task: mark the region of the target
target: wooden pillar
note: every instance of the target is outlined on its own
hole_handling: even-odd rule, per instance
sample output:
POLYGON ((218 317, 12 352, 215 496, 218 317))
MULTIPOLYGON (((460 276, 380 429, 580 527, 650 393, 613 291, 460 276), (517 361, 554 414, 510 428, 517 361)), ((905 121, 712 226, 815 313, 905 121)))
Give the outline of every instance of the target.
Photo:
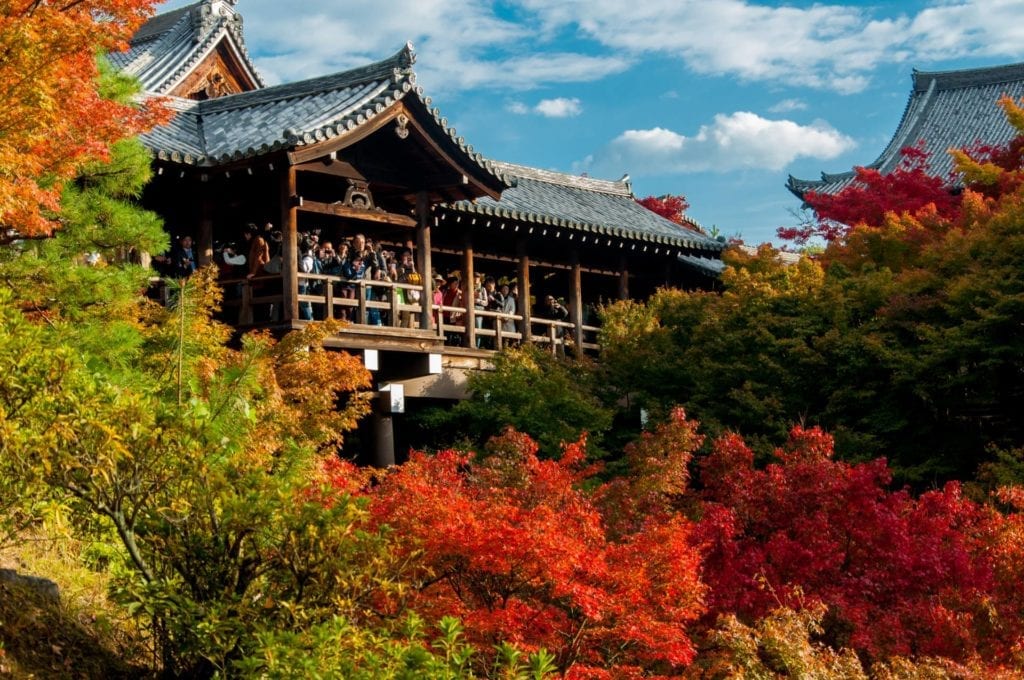
POLYGON ((432 309, 433 297, 433 275, 431 251, 431 243, 429 203, 427 193, 422 191, 417 194, 416 201, 416 211, 418 223, 416 234, 416 265, 423 284, 423 294, 421 295, 420 328, 429 330, 433 328, 433 313, 432 309))
POLYGON ((530 297, 529 257, 526 240, 520 240, 517 245, 518 269, 518 280, 519 296, 517 312, 523 317, 519 324, 523 343, 530 343, 532 339, 532 332, 530 320, 532 312, 530 297))
POLYGON ((622 256, 620 259, 619 289, 618 294, 620 300, 629 300, 629 276, 628 265, 626 257, 622 256))
POLYGON ((570 319, 575 327, 575 353, 578 359, 583 357, 583 311, 581 287, 581 268, 578 250, 574 249, 570 252, 571 263, 570 294, 570 319))
POLYGON ((214 256, 213 237, 212 202, 207 187, 203 184, 201 190, 199 230, 196 241, 197 265, 201 267, 213 263, 214 256))
POLYGON ((474 258, 473 247, 471 234, 467 231, 464 237, 464 246, 462 267, 463 271, 462 278, 463 302, 465 309, 464 321, 466 330, 463 339, 463 347, 476 348, 476 342, 475 285, 474 258))
POLYGON ((282 321, 288 322, 299 318, 298 307, 298 255, 297 232, 298 211, 296 171, 294 166, 289 165, 282 176, 281 187, 281 229, 283 238, 282 267, 281 271, 283 292, 282 321))

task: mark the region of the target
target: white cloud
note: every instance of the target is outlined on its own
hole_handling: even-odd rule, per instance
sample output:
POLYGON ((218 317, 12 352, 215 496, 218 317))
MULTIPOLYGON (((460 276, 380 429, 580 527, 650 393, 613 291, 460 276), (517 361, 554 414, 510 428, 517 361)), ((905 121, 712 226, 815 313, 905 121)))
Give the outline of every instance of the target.
POLYGON ((582 113, 581 101, 577 98, 568 98, 560 97, 558 98, 548 99, 542 100, 534 107, 534 111, 543 116, 551 118, 558 118, 575 117, 582 113))
POLYGON ((516 115, 525 115, 529 113, 530 109, 524 102, 518 101, 511 101, 506 104, 506 109, 507 111, 516 115))
POLYGON ((1018 0, 942 0, 915 15, 902 14, 887 18, 876 18, 871 7, 818 3, 807 7, 775 6, 744 0, 650 0, 641 4, 622 3, 618 0, 590 0, 585 3, 567 3, 562 0, 522 0, 550 33, 570 26, 608 48, 630 54, 661 54, 679 57, 693 72, 733 76, 752 81, 766 81, 851 93, 867 87, 871 71, 881 64, 967 56, 995 56, 1018 57, 1024 55, 1024 4, 1018 0))
POLYGON ((688 136, 663 128, 625 131, 601 150, 577 165, 577 169, 592 170, 597 174, 611 176, 627 170, 634 177, 659 173, 718 172, 746 169, 780 170, 797 158, 832 159, 854 147, 854 141, 823 122, 801 125, 789 120, 769 120, 748 111, 716 115, 712 123, 701 127, 695 135, 688 136))
POLYGON ((799 99, 786 99, 776 103, 774 106, 769 107, 768 111, 772 113, 786 113, 795 111, 806 110, 808 107, 807 103, 799 99))
MULTIPOLYGON (((619 0, 568 2, 564 0, 519 0, 513 20, 497 15, 494 4, 470 0, 387 0, 385 9, 379 0, 350 0, 342 6, 335 0, 304 0, 298 12, 295 3, 272 0, 247 0, 243 3, 249 47, 271 82, 295 80, 364 64, 397 51, 408 39, 415 43, 421 58, 416 68, 429 91, 481 88, 525 90, 547 84, 592 81, 623 71, 652 54, 680 59, 691 72, 852 93, 868 86, 872 71, 881 65, 975 56, 1017 58, 1024 56, 1024 3, 1019 0, 936 0, 920 12, 881 17, 874 6, 820 2, 803 7, 748 0, 648 0, 643 3, 623 3, 619 0), (558 50, 569 35, 589 42, 585 53, 558 50)), ((160 9, 182 6, 187 0, 173 0, 160 9)))

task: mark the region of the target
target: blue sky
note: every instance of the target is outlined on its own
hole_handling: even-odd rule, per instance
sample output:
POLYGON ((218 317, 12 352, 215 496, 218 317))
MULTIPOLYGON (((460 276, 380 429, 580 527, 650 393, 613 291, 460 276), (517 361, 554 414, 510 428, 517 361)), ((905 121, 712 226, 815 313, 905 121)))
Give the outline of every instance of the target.
MULTIPOLYGON (((788 173, 805 179, 873 162, 895 130, 910 92, 912 68, 928 71, 986 66, 1024 60, 1024 0, 920 0, 865 2, 756 2, 752 0, 522 0, 518 2, 459 0, 239 0, 237 8, 245 18, 247 46, 269 83, 287 82, 346 69, 389 56, 409 40, 416 46, 419 81, 454 126, 478 151, 499 160, 610 179, 629 173, 637 196, 683 193, 691 204, 689 214, 703 224, 754 243, 771 240, 777 227, 794 223, 799 201, 784 188, 788 173)), ((188 3, 171 0, 165 10, 188 3)))

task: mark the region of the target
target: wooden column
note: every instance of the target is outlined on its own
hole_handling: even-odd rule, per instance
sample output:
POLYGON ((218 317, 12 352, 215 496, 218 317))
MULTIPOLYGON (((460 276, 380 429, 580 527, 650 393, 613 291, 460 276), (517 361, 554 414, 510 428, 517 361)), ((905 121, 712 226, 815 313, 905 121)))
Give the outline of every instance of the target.
POLYGON ((571 269, 570 286, 570 319, 575 327, 575 353, 578 359, 583 357, 583 311, 581 287, 581 268, 578 250, 573 249, 570 254, 571 269))
POLYGON ((298 264, 297 223, 298 219, 296 170, 294 166, 289 165, 282 176, 281 185, 281 229, 283 238, 282 267, 281 271, 283 292, 282 321, 288 322, 299 318, 298 305, 298 264))
POLYGON ((466 331, 463 337, 463 347, 476 348, 476 345, 475 282, 473 247, 471 234, 467 231, 464 237, 464 245, 462 267, 462 279, 463 303, 466 310, 464 317, 466 331))
POLYGON ((629 276, 628 265, 626 257, 622 256, 620 259, 619 271, 619 289, 618 294, 620 300, 629 300, 629 276))
POLYGON ((530 297, 530 286, 529 267, 530 263, 526 241, 521 239, 517 245, 518 269, 518 280, 519 296, 517 312, 524 317, 520 322, 520 330, 523 343, 529 343, 533 340, 530 319, 532 313, 530 297))
POLYGON ((421 277, 424 289, 421 298, 420 329, 433 329, 433 314, 432 310, 433 296, 433 277, 431 248, 430 217, 428 197, 427 193, 422 191, 417 194, 416 201, 416 210, 418 226, 416 232, 416 265, 421 277))
POLYGON ((203 184, 201 190, 199 230, 196 241, 197 265, 201 267, 211 264, 214 258, 213 237, 212 202, 207 187, 203 184))

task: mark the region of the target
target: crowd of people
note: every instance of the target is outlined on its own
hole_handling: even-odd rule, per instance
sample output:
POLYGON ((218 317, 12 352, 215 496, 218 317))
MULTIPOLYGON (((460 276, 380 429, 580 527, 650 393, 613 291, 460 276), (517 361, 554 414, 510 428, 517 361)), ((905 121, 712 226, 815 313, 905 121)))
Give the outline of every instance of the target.
MULTIPOLYGON (((394 295, 400 305, 418 305, 426 282, 416 268, 412 242, 394 250, 359 233, 336 242, 326 237, 320 229, 299 232, 297 266, 300 295, 323 296, 329 284, 335 299, 356 300, 361 282, 406 284, 406 286, 365 285, 366 301, 389 302, 394 295)), ((458 274, 443 276, 435 270, 429 278, 435 310, 435 325, 462 326, 465 320, 465 311, 470 298, 475 310, 496 313, 475 315, 475 329, 491 331, 477 334, 476 347, 494 350, 498 345, 496 336, 500 330, 504 345, 515 344, 508 336, 517 334, 518 326, 514 316, 520 310, 518 283, 477 273, 468 289, 458 274)), ((281 232, 267 222, 262 228, 251 222, 243 230, 244 244, 220 244, 215 249, 215 261, 223 279, 257 279, 263 295, 273 294, 267 287, 281 284, 264 278, 281 273, 283 264, 283 240, 281 232)), ((154 265, 162 274, 176 278, 185 278, 195 272, 197 260, 192 238, 186 235, 176 239, 168 254, 154 258, 154 265)), ((390 310, 367 305, 365 319, 358 319, 358 305, 342 303, 333 316, 357 323, 414 328, 418 316, 414 311, 401 310, 397 319, 390 319, 390 310)), ((553 295, 546 295, 534 312, 535 317, 566 322, 570 316, 567 306, 553 295)), ((299 305, 300 320, 320 320, 327 316, 325 305, 302 300, 299 305)), ((463 332, 448 332, 446 344, 459 345, 463 344, 463 332)), ((281 311, 272 305, 261 314, 269 321, 276 320, 281 311)), ((555 325, 556 338, 566 338, 567 328, 555 325)))

